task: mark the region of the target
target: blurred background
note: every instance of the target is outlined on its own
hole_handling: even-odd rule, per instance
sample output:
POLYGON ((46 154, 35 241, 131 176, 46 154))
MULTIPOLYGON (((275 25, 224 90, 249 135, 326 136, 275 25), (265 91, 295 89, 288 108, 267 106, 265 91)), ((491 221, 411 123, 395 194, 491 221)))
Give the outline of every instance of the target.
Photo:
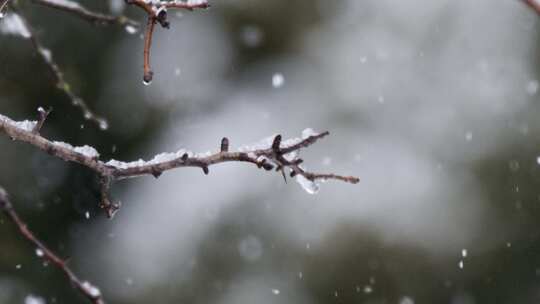
MULTIPOLYGON (((540 183, 539 16, 518 0, 413 0, 403 1, 381 0, 213 0, 211 10, 170 12, 171 30, 156 30, 152 52, 154 80, 148 87, 142 84, 142 36, 118 26, 96 27, 69 14, 19 0, 19 8, 63 70, 70 85, 99 114, 107 118, 111 127, 105 131, 82 119, 80 113, 54 84, 54 79, 27 39, 3 33, 0 37, 0 112, 16 120, 34 119, 37 106, 54 107, 42 132, 46 137, 79 145, 90 144, 100 151, 102 160, 113 158, 128 161, 182 148, 198 151, 217 150, 220 138, 227 135, 233 148, 252 143, 275 133, 297 138, 305 128, 330 131, 332 135, 301 153, 310 170, 360 176, 358 186, 328 181, 312 196, 293 181, 286 184, 278 173, 267 173, 244 164, 227 164, 211 167, 208 177, 195 168, 167 172, 158 179, 146 177, 115 183, 112 195, 124 205, 112 221, 97 208, 99 193, 96 175, 83 167, 61 161, 31 147, 0 136, 0 184, 9 192, 17 210, 44 242, 65 258, 80 277, 99 286, 108 303, 389 303, 403 304, 426 303, 472 304, 479 303, 537 303, 540 299, 540 183)), ((44 263, 5 217, 0 217, 0 303, 86 303, 58 269, 44 263)), ((144 14, 120 0, 79 1, 94 10, 116 14, 125 14, 144 23, 144 14)))

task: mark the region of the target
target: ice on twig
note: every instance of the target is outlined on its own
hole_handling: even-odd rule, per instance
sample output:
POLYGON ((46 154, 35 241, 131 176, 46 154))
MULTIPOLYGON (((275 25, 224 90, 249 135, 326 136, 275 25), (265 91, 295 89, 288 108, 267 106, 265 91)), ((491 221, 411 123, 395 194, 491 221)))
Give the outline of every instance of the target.
POLYGON ((304 176, 300 174, 296 175, 295 179, 307 193, 312 194, 317 194, 319 191, 319 185, 315 182, 308 179, 304 176))
POLYGON ((91 282, 86 281, 82 283, 82 286, 87 293, 94 298, 97 298, 101 296, 101 292, 100 289, 90 283, 91 282))

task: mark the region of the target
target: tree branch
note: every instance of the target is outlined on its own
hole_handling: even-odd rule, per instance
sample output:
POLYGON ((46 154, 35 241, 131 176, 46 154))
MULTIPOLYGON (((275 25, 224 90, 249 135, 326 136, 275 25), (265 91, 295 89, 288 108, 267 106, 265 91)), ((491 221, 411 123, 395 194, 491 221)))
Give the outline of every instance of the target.
POLYGON ((251 163, 268 171, 275 169, 285 175, 285 169, 290 170, 290 176, 303 178, 301 184, 306 182, 313 183, 319 180, 337 180, 354 184, 360 182, 357 177, 332 174, 323 174, 310 172, 301 166, 303 160, 297 156, 299 150, 310 146, 320 139, 327 136, 330 132, 316 133, 309 129, 305 130, 302 138, 294 138, 283 142, 280 134, 255 145, 242 147, 237 151, 229 151, 229 142, 227 138, 222 139, 220 151, 201 154, 196 154, 184 149, 171 153, 162 153, 147 161, 140 160, 132 162, 124 162, 112 159, 106 162, 99 160, 99 153, 93 148, 89 146, 75 147, 62 142, 51 141, 33 131, 38 122, 28 121, 16 122, 7 117, 0 114, 0 131, 6 134, 14 140, 28 143, 49 154, 66 161, 78 163, 94 171, 101 177, 101 201, 100 205, 110 218, 120 206, 116 203, 112 203, 108 196, 110 185, 113 181, 145 175, 151 175, 157 178, 165 171, 183 167, 197 167, 202 169, 205 174, 209 174, 209 167, 216 164, 228 162, 240 162, 251 163))
POLYGON ((209 8, 210 6, 206 0, 194 0, 182 1, 178 0, 164 1, 129 0, 125 0, 127 4, 133 5, 140 8, 146 12, 147 16, 147 24, 145 33, 143 75, 143 83, 147 85, 151 83, 153 77, 153 73, 150 67, 150 50, 152 42, 152 35, 155 28, 155 24, 158 23, 165 28, 169 28, 170 24, 168 20, 167 9, 185 9, 189 10, 209 8))
POLYGON ((147 22, 146 30, 145 31, 144 48, 143 73, 143 83, 148 86, 151 82, 153 77, 153 72, 150 65, 150 50, 152 43, 152 37, 156 22, 156 18, 149 16, 147 22))
POLYGON ((18 228, 21 235, 33 244, 37 248, 36 251, 37 255, 45 259, 61 270, 77 290, 90 301, 95 304, 105 304, 99 289, 87 281, 83 281, 77 277, 64 260, 52 251, 29 230, 26 224, 19 216, 13 207, 5 190, 0 186, 0 209, 18 228))
POLYGON ((69 83, 65 79, 62 71, 54 59, 51 51, 42 45, 40 41, 37 37, 32 27, 20 13, 18 12, 21 21, 27 30, 28 32, 28 37, 37 55, 38 54, 45 64, 54 78, 56 83, 56 87, 64 93, 68 97, 72 104, 74 106, 80 109, 85 119, 97 124, 100 129, 105 130, 108 128, 108 122, 103 118, 94 113, 82 98, 73 92, 69 83))
POLYGON ((1 18, 4 14, 4 11, 7 10, 7 5, 8 7, 9 0, 0 0, 0 16, 1 18))
MULTIPOLYGON (((152 41, 152 35, 155 28, 155 24, 158 23, 165 28, 169 28, 169 24, 167 13, 168 9, 184 9, 189 10, 210 8, 210 4, 205 0, 188 0, 184 1, 180 0, 159 1, 137 0, 125 0, 126 4, 135 6, 143 10, 147 15, 147 25, 145 33, 143 72, 143 82, 149 85, 153 77, 153 73, 150 66, 150 52, 152 41)), ((78 3, 70 0, 32 0, 33 3, 67 12, 94 24, 101 25, 106 25, 115 24, 138 27, 138 23, 124 16, 114 16, 91 11, 78 3)), ((84 104, 81 99, 69 92, 69 86, 63 81, 64 86, 58 85, 69 95, 75 105, 79 105, 85 113, 85 117, 93 115, 84 104)), ((55 63, 45 60, 51 67, 59 83, 64 80, 61 77, 61 73, 55 63)), ((7 0, 0 0, 0 12, 7 4, 7 0)), ((33 37, 34 43, 38 49, 41 44, 33 37)), ((106 124, 101 122, 100 127, 106 124)))

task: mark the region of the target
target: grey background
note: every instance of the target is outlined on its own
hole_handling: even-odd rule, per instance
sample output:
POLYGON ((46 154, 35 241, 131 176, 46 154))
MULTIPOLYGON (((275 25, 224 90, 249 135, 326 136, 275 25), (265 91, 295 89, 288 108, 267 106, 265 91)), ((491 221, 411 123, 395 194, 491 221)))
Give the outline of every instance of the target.
MULTIPOLYGON (((150 86, 142 86, 142 39, 118 27, 95 27, 65 13, 21 2, 21 9, 64 70, 69 83, 99 113, 110 119, 110 129, 104 132, 86 122, 55 87, 46 67, 33 52, 28 41, 14 36, 0 35, 0 112, 16 119, 32 118, 38 105, 55 108, 42 133, 52 139, 95 146, 105 159, 133 160, 183 148, 198 152, 217 149, 220 138, 228 135, 234 148, 278 133, 295 138, 306 128, 331 131, 331 136, 302 153, 310 169, 356 175, 362 179, 359 185, 325 182, 317 195, 309 195, 295 181, 284 184, 280 174, 269 174, 242 164, 226 164, 211 168, 209 177, 194 169, 175 170, 155 180, 147 177, 116 183, 112 195, 124 205, 112 222, 96 208, 99 195, 96 177, 87 169, 60 161, 26 145, 0 137, 0 184, 10 192, 16 207, 41 238, 66 258, 80 276, 98 285, 110 303, 536 303, 540 297, 540 192, 540 130, 538 88, 538 16, 520 1, 332 0, 313 1, 215 0, 210 10, 171 14, 172 29, 156 31, 152 57, 155 79, 150 86), (274 74, 283 74, 284 86, 272 87, 274 74)), ((0 218, 0 303, 22 303, 29 294, 45 299, 47 303, 85 303, 57 269, 43 264, 6 218, 0 218)), ((143 22, 145 18, 137 9, 103 1, 81 1, 99 11, 121 11, 143 22)))

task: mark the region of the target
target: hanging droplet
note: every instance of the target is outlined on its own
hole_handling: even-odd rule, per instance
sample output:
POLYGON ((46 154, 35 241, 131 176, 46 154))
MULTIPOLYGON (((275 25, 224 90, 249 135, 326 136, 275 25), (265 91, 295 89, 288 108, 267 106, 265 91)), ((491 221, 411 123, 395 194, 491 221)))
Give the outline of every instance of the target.
POLYGON ((151 80, 147 81, 148 80, 143 79, 142 83, 146 86, 148 86, 153 82, 151 80))

